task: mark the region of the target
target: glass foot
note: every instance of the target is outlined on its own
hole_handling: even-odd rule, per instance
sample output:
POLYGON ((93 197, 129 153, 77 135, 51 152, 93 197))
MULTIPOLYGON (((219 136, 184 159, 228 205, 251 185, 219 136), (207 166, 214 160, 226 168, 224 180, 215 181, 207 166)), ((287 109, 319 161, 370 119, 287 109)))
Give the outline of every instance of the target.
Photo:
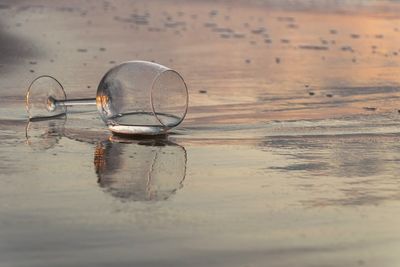
POLYGON ((30 85, 27 92, 26 97, 26 108, 29 115, 30 120, 37 118, 48 118, 58 116, 66 113, 66 105, 56 106, 54 103, 55 100, 66 100, 66 95, 64 89, 59 81, 52 77, 47 75, 43 75, 36 78, 30 85))

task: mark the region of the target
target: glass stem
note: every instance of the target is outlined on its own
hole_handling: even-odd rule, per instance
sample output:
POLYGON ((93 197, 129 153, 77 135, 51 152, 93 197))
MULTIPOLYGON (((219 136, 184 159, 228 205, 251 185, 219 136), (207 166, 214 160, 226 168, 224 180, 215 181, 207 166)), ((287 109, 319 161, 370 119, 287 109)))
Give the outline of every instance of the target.
POLYGON ((55 100, 54 103, 56 107, 63 106, 81 106, 96 105, 96 98, 80 98, 82 99, 77 99, 59 100, 55 100))

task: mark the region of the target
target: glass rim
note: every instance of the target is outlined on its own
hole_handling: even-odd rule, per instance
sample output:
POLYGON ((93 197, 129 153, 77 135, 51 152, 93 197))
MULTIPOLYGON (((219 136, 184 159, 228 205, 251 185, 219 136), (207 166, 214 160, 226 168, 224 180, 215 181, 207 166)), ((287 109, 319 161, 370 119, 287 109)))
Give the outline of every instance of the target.
POLYGON ((166 68, 166 69, 159 73, 154 79, 151 85, 150 101, 151 103, 152 112, 155 117, 162 126, 169 129, 177 126, 183 121, 186 116, 188 109, 189 95, 187 85, 185 81, 181 75, 176 71, 172 69, 168 68, 166 68), (157 113, 154 106, 153 96, 154 86, 155 84, 164 73, 166 73, 167 72, 171 72, 175 74, 182 82, 184 86, 186 95, 186 98, 185 109, 183 113, 180 117, 176 117, 180 119, 175 124, 169 125, 165 125, 162 121, 157 114, 157 113))

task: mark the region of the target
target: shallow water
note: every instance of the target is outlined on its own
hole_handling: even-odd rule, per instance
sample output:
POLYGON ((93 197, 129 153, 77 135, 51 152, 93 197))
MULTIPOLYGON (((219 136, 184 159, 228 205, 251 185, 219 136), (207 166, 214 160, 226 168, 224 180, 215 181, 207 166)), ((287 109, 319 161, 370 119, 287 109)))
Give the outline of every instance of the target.
POLYGON ((398 77, 400 28, 399 3, 391 1, 313 1, 252 1, 244 3, 233 1, 204 2, 200 1, 93 1, 73 1, 66 2, 42 1, 6 1, 0 5, 0 48, 7 52, 0 56, 0 266, 326 266, 399 266, 400 224, 400 200, 398 170, 400 159, 400 129, 398 77), (95 110, 88 108, 71 109, 67 117, 28 123, 24 100, 25 90, 36 76, 47 74, 57 77, 64 86, 68 97, 93 97, 99 81, 107 70, 119 62, 133 59, 152 60, 170 67, 182 74, 189 88, 190 106, 186 121, 167 136, 134 140, 111 135, 95 110))

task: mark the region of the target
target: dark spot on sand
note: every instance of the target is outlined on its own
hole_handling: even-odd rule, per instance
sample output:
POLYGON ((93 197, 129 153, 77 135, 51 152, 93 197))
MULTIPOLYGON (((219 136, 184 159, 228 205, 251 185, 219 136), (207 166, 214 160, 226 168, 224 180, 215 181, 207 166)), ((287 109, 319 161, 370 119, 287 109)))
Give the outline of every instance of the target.
POLYGON ((199 93, 202 94, 206 94, 207 92, 207 90, 199 90, 199 93))
POLYGON ((337 34, 337 30, 333 29, 332 28, 329 32, 331 33, 329 34, 337 34))
POLYGON ((29 71, 32 73, 36 72, 32 69, 29 71))
POLYGON ((297 47, 301 49, 312 50, 327 50, 330 49, 326 46, 310 45, 300 45, 297 47))
POLYGON ((29 64, 34 65, 38 64, 37 63, 36 61, 30 61, 29 64))
POLYGON ((216 23, 206 22, 208 23, 204 23, 204 26, 209 28, 213 28, 217 26, 217 24, 216 23))
POLYGON ((261 34, 265 32, 266 30, 266 28, 262 27, 255 29, 251 31, 253 34, 261 34))
POLYGON ((90 89, 91 87, 92 86, 88 85, 87 88, 90 89))
POLYGON ((342 46, 341 49, 343 51, 348 51, 353 53, 354 51, 352 47, 350 46, 342 46))
POLYGON ((280 64, 281 60, 278 56, 276 59, 275 57, 275 60, 276 64, 280 64))
POLYGON ((299 26, 297 24, 291 23, 287 25, 287 28, 293 29, 297 29, 299 26))
POLYGON ((379 39, 383 39, 384 36, 382 34, 378 34, 374 36, 376 37, 374 38, 379 39))
POLYGON ((76 50, 78 51, 76 52, 80 52, 83 53, 87 52, 87 49, 80 48, 76 50))
POLYGON ((281 43, 288 44, 290 43, 290 40, 286 39, 281 39, 281 41, 280 39, 281 43))
POLYGON ((296 20, 292 17, 278 17, 277 20, 283 22, 293 22, 296 20))
POLYGON ((359 260, 358 259, 357 264, 361 266, 365 264, 365 261, 363 260, 359 260))
POLYGON ((233 36, 235 38, 244 38, 245 36, 245 34, 239 33, 234 33, 233 36))
POLYGON ((375 107, 363 107, 364 110, 369 111, 375 111, 378 109, 375 107))
POLYGON ((101 51, 106 51, 106 48, 102 47, 98 49, 101 51))
POLYGON ((113 60, 109 61, 109 64, 113 64, 117 63, 113 60))
POLYGON ((311 91, 307 93, 311 96, 315 95, 315 93, 311 91))
POLYGON ((209 16, 212 17, 217 15, 218 13, 218 11, 217 10, 213 10, 209 12, 209 16))
POLYGON ((358 34, 351 34, 350 37, 354 39, 359 39, 360 37, 360 35, 358 34))
POLYGON ((331 94, 326 94, 326 97, 332 98, 334 96, 331 94))
POLYGON ((250 59, 246 59, 245 61, 248 65, 249 63, 250 65, 251 61, 250 59))

